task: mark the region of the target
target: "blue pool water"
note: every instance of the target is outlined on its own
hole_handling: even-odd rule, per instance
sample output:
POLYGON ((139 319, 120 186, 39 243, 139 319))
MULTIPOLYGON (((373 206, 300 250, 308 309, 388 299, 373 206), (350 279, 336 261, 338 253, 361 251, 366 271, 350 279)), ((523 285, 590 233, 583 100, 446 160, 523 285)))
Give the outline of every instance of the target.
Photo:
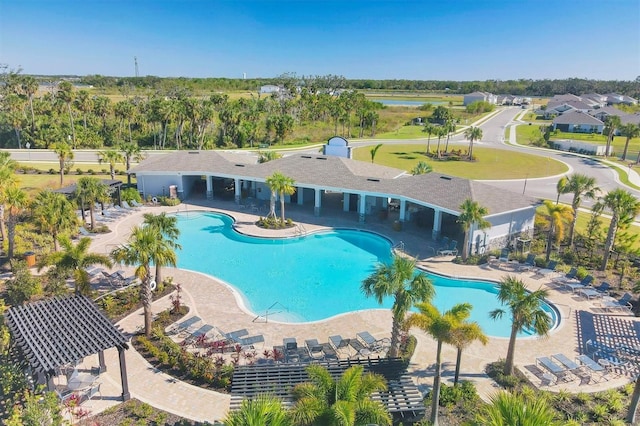
MULTIPOLYGON (((388 262, 391 257, 391 245, 389 241, 373 233, 354 230, 335 230, 291 239, 269 239, 250 237, 237 233, 232 227, 233 218, 222 214, 198 212, 178 215, 181 250, 178 254, 178 267, 205 273, 218 278, 235 287, 243 297, 246 307, 256 314, 263 314, 269 309, 269 319, 293 322, 303 322, 320 320, 348 312, 366 309, 390 308, 393 302, 390 297, 381 307, 373 298, 366 298, 360 290, 361 282, 372 273, 377 262, 388 262)), ((496 287, 493 283, 453 279, 428 273, 436 288, 435 305, 443 311, 458 303, 469 302, 473 305, 471 320, 477 321, 488 335, 508 338, 510 330, 508 315, 500 321, 491 320, 487 314, 500 306, 496 298, 496 287)), ((555 317, 555 310, 548 306, 549 313, 555 317)))

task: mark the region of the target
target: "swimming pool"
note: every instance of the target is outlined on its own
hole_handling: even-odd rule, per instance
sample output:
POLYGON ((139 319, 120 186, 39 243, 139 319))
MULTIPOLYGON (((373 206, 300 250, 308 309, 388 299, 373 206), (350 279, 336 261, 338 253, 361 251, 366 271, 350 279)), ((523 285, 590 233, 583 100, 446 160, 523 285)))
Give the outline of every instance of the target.
MULTIPOLYGON (((279 239, 256 238, 240 234, 232 228, 233 219, 225 214, 203 212, 193 212, 186 214, 177 214, 182 248, 178 253, 178 267, 202 272, 222 280, 237 289, 247 308, 258 315, 269 311, 269 319, 290 322, 305 322, 325 319, 344 313, 366 309, 391 308, 393 301, 390 297, 381 307, 373 298, 366 298, 360 290, 361 282, 372 273, 377 262, 388 262, 391 258, 391 242, 379 235, 363 231, 342 229, 323 232, 297 238, 279 239)), ((501 306, 496 298, 497 289, 494 283, 469 280, 459 280, 428 273, 436 288, 436 296, 433 302, 440 310, 446 310, 458 303, 469 302, 473 304, 471 320, 477 321, 488 335, 508 338, 510 331, 510 322, 508 318, 497 321, 489 319, 488 312, 501 306)), ((555 310, 547 305, 550 316, 557 318, 555 310)))

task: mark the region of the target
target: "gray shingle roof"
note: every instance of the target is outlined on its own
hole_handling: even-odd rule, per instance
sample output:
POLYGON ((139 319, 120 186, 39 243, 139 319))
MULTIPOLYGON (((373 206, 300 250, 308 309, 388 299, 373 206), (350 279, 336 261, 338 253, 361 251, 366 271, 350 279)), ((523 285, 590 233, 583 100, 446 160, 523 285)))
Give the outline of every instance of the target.
POLYGON ((603 125, 604 123, 600 120, 586 113, 583 113, 579 111, 571 111, 563 114, 557 117, 553 120, 553 124, 570 124, 593 125, 603 125))
POLYGON ((414 176, 408 175, 405 171, 371 163, 333 156, 305 154, 297 154, 260 164, 252 157, 242 154, 214 151, 201 151, 197 152, 178 152, 149 158, 131 170, 132 173, 160 175, 164 173, 201 174, 209 174, 225 177, 236 177, 264 182, 267 178, 277 171, 293 179, 297 185, 312 188, 321 188, 344 192, 366 193, 393 198, 406 198, 424 205, 437 206, 452 213, 459 213, 459 206, 469 198, 488 208, 490 215, 507 211, 523 209, 536 204, 536 200, 517 193, 511 193, 483 183, 436 173, 414 176))

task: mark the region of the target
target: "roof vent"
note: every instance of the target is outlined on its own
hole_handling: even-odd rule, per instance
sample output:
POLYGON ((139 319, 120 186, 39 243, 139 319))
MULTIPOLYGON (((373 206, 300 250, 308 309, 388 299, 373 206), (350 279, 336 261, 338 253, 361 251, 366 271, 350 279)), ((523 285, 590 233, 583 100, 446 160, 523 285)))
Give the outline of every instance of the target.
POLYGON ((441 179, 447 180, 451 181, 452 179, 451 177, 447 176, 440 176, 441 179))
POLYGON ((327 158, 325 157, 316 157, 316 159, 321 160, 327 160, 327 158))
POLYGON ((236 167, 245 167, 245 165, 243 164, 235 164, 236 167))
POLYGON ((313 157, 306 155, 302 155, 301 158, 305 158, 310 159, 313 157))
POLYGON ((189 151, 188 154, 198 154, 201 152, 197 151, 189 151))
POLYGON ((376 182, 380 182, 380 179, 368 178, 367 177, 367 181, 376 182))

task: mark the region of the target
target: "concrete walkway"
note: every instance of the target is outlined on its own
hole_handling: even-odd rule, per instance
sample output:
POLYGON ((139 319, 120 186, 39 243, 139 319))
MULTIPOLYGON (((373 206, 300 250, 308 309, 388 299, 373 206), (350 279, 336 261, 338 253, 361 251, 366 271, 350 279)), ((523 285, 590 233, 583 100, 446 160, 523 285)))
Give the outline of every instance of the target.
MULTIPOLYGON (((211 277, 199 273, 167 268, 164 273, 182 285, 184 302, 192 309, 189 315, 199 315, 204 322, 224 331, 246 328, 253 334, 263 334, 265 338, 264 350, 282 344, 283 337, 296 337, 300 343, 313 337, 324 343, 330 335, 339 334, 345 337, 354 337, 357 332, 368 330, 377 338, 390 337, 391 315, 389 310, 371 310, 348 313, 320 322, 297 324, 270 322, 254 322, 256 315, 245 308, 239 295, 229 286, 211 277)), ((230 395, 202 389, 176 380, 152 367, 131 347, 126 353, 127 366, 131 396, 156 407, 192 420, 213 422, 224 418, 229 407, 230 395)), ((356 227, 384 234, 394 241, 403 240, 406 252, 416 255, 421 267, 458 277, 469 277, 498 280, 508 274, 517 274, 531 288, 548 287, 549 281, 527 273, 518 273, 509 269, 463 266, 452 263, 450 257, 430 257, 430 240, 421 234, 419 229, 409 228, 399 232, 392 230, 391 222, 358 225, 355 215, 317 218, 306 212, 294 209, 287 210, 287 216, 304 225, 308 233, 326 227, 356 227)), ((572 358, 579 353, 577 312, 584 311, 596 314, 602 313, 597 304, 563 291, 550 290, 550 300, 557 306, 562 318, 560 325, 548 338, 519 339, 516 354, 516 363, 519 367, 534 364, 536 357, 561 352, 572 358)), ((94 238, 92 251, 106 253, 125 240, 132 226, 142 221, 142 212, 184 212, 199 209, 223 211, 234 216, 241 231, 262 236, 282 235, 283 231, 263 230, 253 225, 257 217, 239 209, 231 202, 202 203, 209 206, 182 205, 177 208, 146 207, 114 224, 112 233, 94 238)), ((473 381, 482 397, 486 398, 496 390, 494 383, 483 373, 486 364, 506 356, 508 339, 491 337, 489 346, 473 343, 463 352, 461 379, 473 381)), ((411 332, 418 337, 418 344, 409 371, 418 387, 426 392, 432 384, 436 342, 419 330, 415 329, 411 332)), ((89 402, 86 407, 94 414, 116 404, 121 391, 116 350, 106 352, 107 372, 100 377, 103 382, 102 397, 89 402)), ((590 392, 618 386, 628 382, 630 378, 622 376, 599 384, 582 385, 575 383, 547 388, 554 391, 565 389, 576 392, 590 392)), ((445 382, 452 380, 456 351, 445 344, 443 351, 443 374, 445 382)), ((126 332, 132 332, 144 323, 141 309, 117 323, 126 332)), ((170 299, 166 297, 153 303, 154 313, 170 307, 170 299)), ((97 358, 84 360, 86 365, 97 365, 97 358)), ((639 321, 626 315, 624 321, 639 321)), ((292 235, 300 231, 286 230, 292 235)))

